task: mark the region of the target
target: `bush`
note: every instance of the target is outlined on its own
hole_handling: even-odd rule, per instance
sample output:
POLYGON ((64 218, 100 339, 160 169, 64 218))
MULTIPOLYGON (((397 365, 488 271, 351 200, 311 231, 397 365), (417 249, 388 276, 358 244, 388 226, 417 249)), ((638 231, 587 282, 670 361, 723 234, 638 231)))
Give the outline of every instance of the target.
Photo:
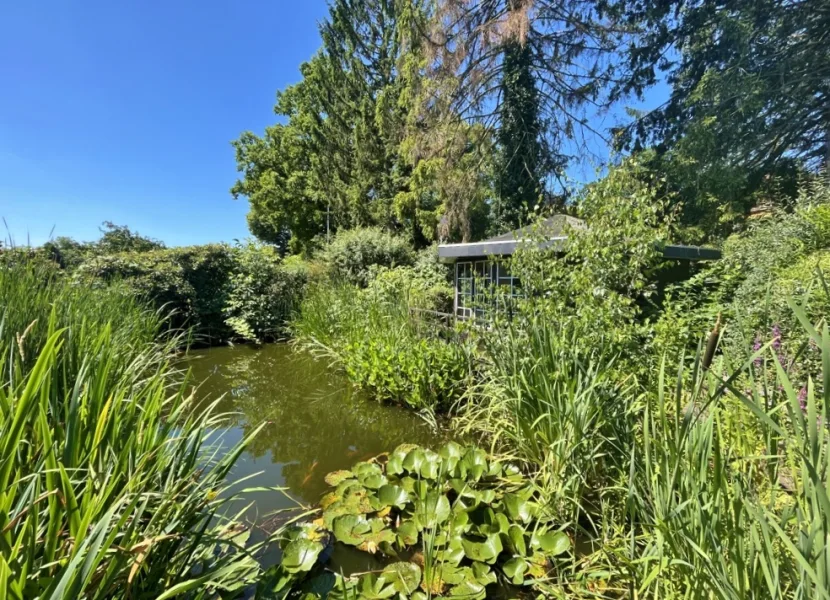
POLYGON ((211 340, 221 340, 230 337, 231 331, 225 321, 224 312, 230 290, 230 277, 234 267, 234 255, 227 245, 213 244, 207 245, 95 256, 81 265, 75 275, 77 280, 88 283, 99 281, 107 284, 119 282, 134 295, 172 314, 171 325, 178 328, 192 327, 198 335, 211 340))
POLYGON ((132 294, 151 303, 159 309, 172 314, 170 324, 177 328, 192 328, 196 336, 203 341, 214 343, 233 338, 252 340, 273 339, 282 333, 287 319, 298 304, 307 278, 307 270, 301 267, 283 267, 281 258, 273 247, 257 243, 248 243, 232 247, 220 244, 163 249, 95 256, 80 265, 74 275, 77 281, 88 284, 97 282, 108 285, 118 282, 132 294))
POLYGON ((224 309, 227 323, 240 338, 251 340, 273 339, 283 333, 288 318, 298 306, 308 276, 304 269, 284 267, 275 248, 258 243, 250 242, 233 248, 234 271, 230 277, 228 293, 224 309))
POLYGON ((367 288, 382 297, 393 299, 396 295, 403 294, 411 308, 443 312, 451 312, 453 303, 453 290, 448 267, 438 262, 437 247, 432 247, 419 252, 413 267, 399 267, 395 268, 379 267, 374 268, 367 288))
POLYGON ((830 245, 830 187, 826 181, 816 181, 803 185, 792 212, 779 211, 751 222, 746 231, 732 235, 724 244, 722 259, 704 266, 697 275, 670 290, 670 299, 657 324, 657 346, 660 351, 675 354, 684 346, 695 343, 701 334, 712 327, 718 316, 727 326, 724 343, 735 351, 747 348, 746 340, 768 341, 774 331, 790 340, 789 348, 793 353, 805 339, 804 333, 786 302, 790 295, 803 296, 809 312, 816 316, 826 307, 820 301, 824 295, 816 267, 828 266, 824 261, 825 251, 830 245))
POLYGON ((371 279, 373 267, 383 267, 410 266, 416 261, 411 245, 406 239, 377 228, 364 228, 340 231, 321 255, 322 260, 329 265, 330 273, 333 279, 365 287, 371 279))

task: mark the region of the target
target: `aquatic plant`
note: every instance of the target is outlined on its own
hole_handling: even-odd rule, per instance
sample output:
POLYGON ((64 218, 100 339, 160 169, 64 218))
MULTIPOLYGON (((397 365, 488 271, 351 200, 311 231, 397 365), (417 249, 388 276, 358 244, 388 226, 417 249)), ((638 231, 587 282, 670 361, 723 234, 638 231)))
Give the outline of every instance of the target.
MULTIPOLYGON (((444 595, 469 598, 486 598, 488 586, 499 583, 525 587, 548 578, 556 571, 555 558, 571 550, 570 537, 546 523, 544 507, 538 504, 534 491, 516 467, 493 460, 481 449, 449 442, 437 452, 410 444, 401 445, 391 453, 355 464, 350 470, 336 471, 325 477, 332 489, 320 500, 321 516, 313 522, 295 526, 284 540, 284 561, 275 574, 278 589, 287 591, 289 584, 304 591, 311 588, 296 584, 297 574, 314 572, 317 560, 330 539, 369 552, 398 558, 381 572, 348 577, 326 578, 328 589, 317 588, 319 597, 352 593, 365 598, 409 597, 417 599, 444 595)), ((318 587, 328 575, 324 573, 310 577, 318 587)))
POLYGON ((291 327, 297 345, 331 361, 334 365, 342 369, 354 384, 378 400, 399 403, 416 409, 447 410, 464 392, 470 378, 472 345, 455 331, 417 317, 410 313, 409 299, 405 290, 379 292, 374 289, 363 290, 351 285, 334 285, 324 284, 310 289, 291 327))

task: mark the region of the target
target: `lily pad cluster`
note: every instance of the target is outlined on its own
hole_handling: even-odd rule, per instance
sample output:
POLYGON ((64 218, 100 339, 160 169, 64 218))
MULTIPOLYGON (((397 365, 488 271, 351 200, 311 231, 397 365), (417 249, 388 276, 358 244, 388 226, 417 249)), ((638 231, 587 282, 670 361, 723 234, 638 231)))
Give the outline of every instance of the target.
POLYGON ((547 575, 555 557, 570 550, 569 537, 542 524, 532 490, 517 468, 490 459, 481 448, 463 446, 450 442, 437 452, 414 445, 401 445, 395 451, 355 465, 349 470, 330 473, 325 479, 332 489, 321 498, 322 516, 286 538, 284 570, 310 569, 321 554, 329 531, 338 542, 398 559, 380 572, 344 579, 335 577, 328 593, 309 592, 313 595, 334 597, 344 593, 365 599, 394 597, 420 599, 440 596, 486 598, 487 586, 500 582, 523 586, 547 575))

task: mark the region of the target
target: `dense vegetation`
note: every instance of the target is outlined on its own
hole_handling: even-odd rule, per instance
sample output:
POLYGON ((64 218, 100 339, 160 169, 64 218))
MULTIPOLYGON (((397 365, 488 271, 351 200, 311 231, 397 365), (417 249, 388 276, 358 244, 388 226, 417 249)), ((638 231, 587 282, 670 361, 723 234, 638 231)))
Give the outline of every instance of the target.
POLYGON ((257 579, 258 565, 244 544, 247 533, 223 514, 227 474, 242 446, 221 457, 211 457, 205 440, 222 419, 212 408, 193 415, 194 397, 177 369, 171 352, 181 343, 180 336, 165 334, 162 315, 138 302, 121 286, 98 289, 74 285, 47 264, 26 259, 0 263, 0 370, 4 374, 0 387, 0 589, 5 599, 47 598, 172 597, 185 593, 202 599, 241 590, 257 579))
POLYGON ((491 0, 333 0, 320 27, 322 47, 301 69, 301 81, 277 93, 277 122, 259 136, 246 131, 233 143, 240 177, 230 192, 250 204, 248 221, 256 243, 173 248, 108 222, 96 243, 57 238, 40 248, 0 249, 0 587, 14 597, 233 597, 245 593, 278 598, 483 598, 501 593, 561 598, 830 599, 830 286, 830 184, 822 171, 830 159, 828 14, 820 0, 712 0, 491 0), (316 519, 281 531, 282 561, 263 573, 244 547, 242 529, 217 517, 223 479, 239 450, 206 465, 200 452, 207 432, 220 421, 210 410, 195 416, 170 354, 189 342, 264 341, 286 337, 324 359, 372 398, 409 408, 477 446, 402 447, 331 474, 316 519), (524 289, 519 299, 483 294, 479 301, 501 307, 463 324, 449 315, 453 293, 449 269, 438 262, 434 242, 475 240, 565 211, 588 225, 570 230, 565 248, 528 244, 505 262, 524 289), (382 571, 347 577, 326 571, 327 544, 335 540, 391 559, 382 571), (662 259, 663 244, 704 243, 721 248, 722 260, 682 266, 662 259), (610 154, 592 184, 574 186, 567 169, 586 162, 596 144, 610 154), (652 110, 619 116, 621 103, 646 96, 659 81, 669 86, 668 98, 652 110), (595 112, 618 125, 603 130, 595 112))

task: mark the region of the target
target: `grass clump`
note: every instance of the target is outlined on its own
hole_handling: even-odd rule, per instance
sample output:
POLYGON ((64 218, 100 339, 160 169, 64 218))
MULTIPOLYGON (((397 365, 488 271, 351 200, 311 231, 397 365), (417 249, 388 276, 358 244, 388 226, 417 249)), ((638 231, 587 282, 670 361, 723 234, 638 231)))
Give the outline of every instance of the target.
POLYGON ((182 342, 175 334, 160 340, 159 333, 165 330, 163 317, 122 293, 116 285, 103 290, 74 285, 58 272, 39 261, 22 260, 0 266, 0 438, 0 589, 10 598, 43 598, 172 597, 184 594, 197 598, 239 591, 255 579, 259 567, 243 547, 245 530, 220 517, 224 479, 243 447, 239 446, 220 459, 204 455, 203 444, 208 433, 221 425, 221 417, 210 409, 194 415, 190 410, 192 398, 174 365, 172 350, 182 342))

